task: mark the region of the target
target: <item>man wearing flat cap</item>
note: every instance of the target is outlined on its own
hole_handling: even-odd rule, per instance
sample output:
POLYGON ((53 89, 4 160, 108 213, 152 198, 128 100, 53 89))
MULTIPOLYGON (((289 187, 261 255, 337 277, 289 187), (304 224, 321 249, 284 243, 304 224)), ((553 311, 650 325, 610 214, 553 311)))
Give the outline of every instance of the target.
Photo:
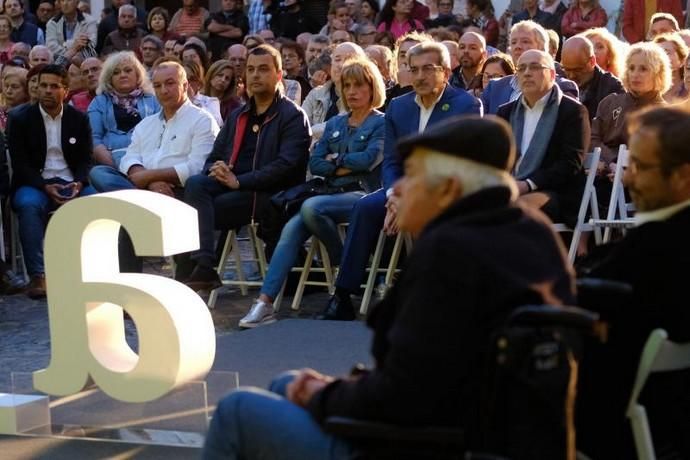
POLYGON ((470 428, 478 426, 481 373, 492 329, 517 307, 531 303, 570 303, 573 299, 573 277, 563 247, 540 211, 516 207, 517 186, 510 174, 516 153, 508 124, 495 117, 464 116, 451 118, 399 143, 405 174, 395 185, 400 229, 418 238, 399 279, 380 304, 371 310, 367 323, 374 331, 372 350, 376 368, 339 379, 308 369, 284 374, 272 382, 269 391, 254 389, 235 391, 219 402, 207 437, 204 458, 298 458, 350 458, 352 445, 323 431, 319 425, 329 416, 341 416, 411 426, 459 426, 468 428, 467 449, 477 445, 470 428))

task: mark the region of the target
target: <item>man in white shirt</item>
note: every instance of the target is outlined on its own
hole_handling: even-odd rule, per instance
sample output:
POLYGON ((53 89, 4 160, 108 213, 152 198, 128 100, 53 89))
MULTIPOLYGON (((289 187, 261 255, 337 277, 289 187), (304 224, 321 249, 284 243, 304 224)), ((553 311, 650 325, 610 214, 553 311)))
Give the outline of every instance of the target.
POLYGON ((553 221, 567 221, 576 214, 582 192, 583 177, 581 164, 590 136, 588 112, 584 106, 576 100, 564 94, 556 83, 556 73, 553 59, 547 52, 539 50, 524 51, 518 60, 517 77, 521 94, 516 100, 501 106, 497 114, 511 124, 518 148, 518 155, 513 173, 518 182, 521 202, 545 212, 553 221))
POLYGON ((161 111, 142 120, 134 130, 131 143, 120 163, 119 171, 111 166, 96 166, 91 170, 90 179, 95 189, 101 192, 136 188, 165 194, 172 197, 182 198, 184 184, 189 177, 200 173, 212 147, 219 129, 218 124, 208 112, 195 106, 188 100, 187 93, 188 84, 184 68, 176 62, 164 62, 153 70, 153 82, 154 90, 161 106, 161 111))
POLYGON ((60 65, 47 65, 39 74, 39 102, 35 104, 25 104, 9 113, 6 132, 13 170, 12 187, 12 207, 18 217, 20 237, 25 265, 31 281, 25 294, 32 298, 45 297, 45 273, 43 259, 43 241, 48 214, 71 199, 96 192, 88 184, 88 171, 90 166, 92 146, 91 130, 87 116, 63 102, 68 92, 66 71, 60 65))

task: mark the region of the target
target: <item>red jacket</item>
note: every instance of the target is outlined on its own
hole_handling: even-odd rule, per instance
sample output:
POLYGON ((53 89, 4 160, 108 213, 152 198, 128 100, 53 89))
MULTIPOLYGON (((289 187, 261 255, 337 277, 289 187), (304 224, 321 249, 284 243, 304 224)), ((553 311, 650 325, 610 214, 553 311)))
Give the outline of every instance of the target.
MULTIPOLYGON (((645 40, 645 19, 645 0, 624 0, 623 27, 623 36, 630 44, 645 40)), ((657 0, 657 5, 656 12, 664 12, 672 14, 676 19, 681 27, 684 24, 681 0, 657 0)))
POLYGON ((564 14, 561 23, 561 27, 562 35, 567 38, 592 28, 599 27, 605 27, 608 20, 605 10, 601 7, 597 7, 590 11, 587 15, 583 17, 581 9, 577 7, 570 7, 564 14))

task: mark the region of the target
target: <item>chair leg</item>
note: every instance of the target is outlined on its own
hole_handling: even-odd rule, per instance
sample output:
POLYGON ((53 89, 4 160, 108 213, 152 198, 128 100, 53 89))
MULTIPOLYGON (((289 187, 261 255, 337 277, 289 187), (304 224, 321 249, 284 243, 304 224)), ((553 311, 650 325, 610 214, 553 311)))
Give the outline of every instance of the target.
POLYGON ((300 306, 304 290, 311 268, 313 262, 313 258, 320 243, 315 237, 312 237, 312 241, 304 263, 299 281, 292 304, 292 310, 298 310, 300 306))
POLYGON ((385 280, 385 284, 386 288, 390 287, 392 283, 398 263, 402 248, 404 236, 400 233, 397 234, 393 250, 389 264, 386 273, 385 280))
POLYGON ((385 233, 382 230, 379 235, 376 247, 373 255, 368 278, 360 307, 360 314, 366 315, 371 299, 374 290, 384 246, 385 245, 386 237, 385 233))
MULTIPOLYGON (((233 248, 234 236, 234 230, 229 231, 224 244, 216 271, 221 279, 222 280, 227 262, 229 256, 233 248)), ((209 299, 207 304, 209 309, 215 308, 215 304, 217 300, 218 294, 220 288, 211 291, 209 295, 209 299)))
POLYGON ((574 230, 571 242, 568 253, 568 259, 571 264, 573 264, 575 260, 577 252, 578 247, 582 233, 582 229, 578 226, 574 230))

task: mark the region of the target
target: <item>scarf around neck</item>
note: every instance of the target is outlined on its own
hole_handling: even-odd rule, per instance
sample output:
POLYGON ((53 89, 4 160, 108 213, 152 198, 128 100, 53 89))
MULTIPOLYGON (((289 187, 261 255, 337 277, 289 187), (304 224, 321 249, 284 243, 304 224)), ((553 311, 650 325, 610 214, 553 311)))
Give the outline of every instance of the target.
POLYGON ((120 93, 114 90, 108 92, 112 99, 114 104, 125 110, 128 114, 132 115, 138 113, 137 104, 138 99, 143 96, 143 90, 140 88, 138 88, 126 94, 120 93))
POLYGON ((519 154, 518 158, 522 157, 514 171, 514 175, 517 180, 523 180, 531 176, 540 166, 546 154, 547 148, 553 133, 558 115, 558 110, 563 94, 559 87, 555 83, 547 100, 535 131, 526 152, 519 152, 522 143, 523 131, 525 119, 525 110, 522 100, 524 96, 520 96, 515 106, 510 115, 510 123, 514 133, 519 154))

